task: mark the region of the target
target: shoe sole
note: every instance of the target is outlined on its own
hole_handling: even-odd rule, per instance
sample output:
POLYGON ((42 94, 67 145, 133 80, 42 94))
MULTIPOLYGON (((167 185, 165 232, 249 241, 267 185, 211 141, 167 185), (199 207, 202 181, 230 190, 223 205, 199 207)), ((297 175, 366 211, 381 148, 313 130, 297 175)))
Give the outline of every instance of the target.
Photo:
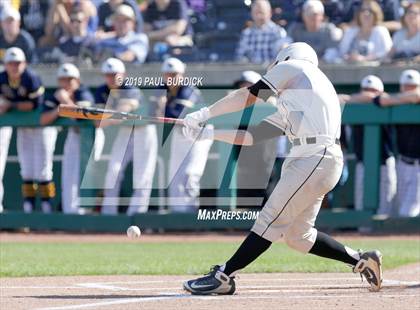
POLYGON ((183 289, 193 295, 199 295, 203 296, 206 295, 233 295, 235 291, 235 290, 234 286, 229 292, 223 293, 218 292, 214 291, 205 292, 203 291, 197 291, 188 286, 188 284, 187 283, 183 283, 183 289))
POLYGON ((383 278, 382 273, 382 256, 381 252, 377 251, 375 251, 375 253, 377 256, 376 258, 372 257, 371 258, 375 261, 376 261, 378 267, 378 271, 377 269, 379 275, 378 280, 378 286, 372 286, 371 284, 370 291, 375 292, 379 292, 382 287, 383 278))

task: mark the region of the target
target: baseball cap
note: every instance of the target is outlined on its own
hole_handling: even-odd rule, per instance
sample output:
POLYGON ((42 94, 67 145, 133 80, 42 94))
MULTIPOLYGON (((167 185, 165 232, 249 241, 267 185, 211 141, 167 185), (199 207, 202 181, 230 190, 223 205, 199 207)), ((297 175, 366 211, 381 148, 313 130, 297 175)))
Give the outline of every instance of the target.
POLYGON ((24 53, 21 48, 16 47, 12 47, 8 49, 7 49, 5 53, 4 61, 5 63, 12 62, 22 62, 26 61, 26 58, 24 53))
POLYGON ((247 71, 242 72, 240 80, 242 82, 248 82, 254 84, 260 80, 261 79, 261 75, 258 73, 254 71, 249 70, 247 71))
POLYGON ((7 19, 8 18, 12 18, 19 21, 21 20, 21 17, 19 11, 10 6, 6 6, 3 10, 1 16, 1 20, 3 21, 7 19))
POLYGON ((133 20, 135 20, 135 14, 132 8, 128 5, 123 4, 119 6, 118 6, 115 12, 112 17, 114 18, 117 16, 124 16, 133 20))
POLYGON ((184 63, 178 59, 173 57, 170 57, 165 60, 162 66, 161 71, 164 73, 181 73, 181 74, 185 73, 185 71, 186 67, 184 63))
POLYGON ((324 6, 321 1, 317 0, 309 0, 305 2, 303 6, 303 13, 306 14, 324 14, 324 6))
POLYGON ((124 63, 120 60, 116 58, 108 58, 102 65, 101 70, 103 74, 123 73, 127 72, 126 71, 124 63))
POLYGON ((420 85, 420 74, 417 70, 409 69, 404 71, 403 71, 400 77, 399 83, 402 85, 420 85))
POLYGON ((368 88, 376 90, 380 92, 383 92, 384 90, 384 86, 382 80, 378 77, 374 75, 368 75, 362 79, 360 86, 362 88, 368 88))
POLYGON ((60 66, 57 72, 58 79, 59 78, 74 78, 79 79, 80 77, 80 73, 77 67, 74 65, 70 63, 65 63, 60 66))

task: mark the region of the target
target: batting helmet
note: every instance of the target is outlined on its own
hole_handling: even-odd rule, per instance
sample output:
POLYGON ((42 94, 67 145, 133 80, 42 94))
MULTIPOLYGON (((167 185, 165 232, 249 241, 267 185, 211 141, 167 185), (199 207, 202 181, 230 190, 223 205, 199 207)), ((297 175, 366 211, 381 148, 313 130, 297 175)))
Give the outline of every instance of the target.
POLYGON ((280 62, 290 60, 288 59, 304 60, 310 62, 316 66, 318 66, 318 59, 317 55, 315 51, 311 46, 306 43, 302 42, 297 42, 289 45, 281 50, 276 57, 276 61, 280 62))

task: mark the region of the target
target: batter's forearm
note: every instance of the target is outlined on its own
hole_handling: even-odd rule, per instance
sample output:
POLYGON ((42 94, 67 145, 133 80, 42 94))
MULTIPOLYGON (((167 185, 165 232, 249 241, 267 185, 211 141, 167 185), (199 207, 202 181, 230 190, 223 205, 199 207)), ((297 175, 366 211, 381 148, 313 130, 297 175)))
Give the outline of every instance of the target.
POLYGON ((252 135, 248 132, 244 130, 215 130, 214 133, 214 140, 236 145, 247 145, 245 146, 253 145, 253 139, 252 135))
POLYGON ((210 113, 211 113, 211 117, 215 117, 226 114, 240 111, 251 105, 255 104, 258 98, 251 94, 247 88, 242 88, 232 92, 209 107, 210 113))

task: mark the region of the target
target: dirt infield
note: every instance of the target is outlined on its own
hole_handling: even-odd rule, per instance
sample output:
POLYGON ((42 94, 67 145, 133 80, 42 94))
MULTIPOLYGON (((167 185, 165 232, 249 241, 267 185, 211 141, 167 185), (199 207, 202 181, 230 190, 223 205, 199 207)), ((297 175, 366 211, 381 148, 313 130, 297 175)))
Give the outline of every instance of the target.
POLYGON ((384 287, 380 293, 368 292, 366 281, 362 283, 358 275, 349 273, 331 274, 301 274, 297 273, 271 274, 244 274, 237 280, 238 290, 234 296, 191 296, 181 289, 182 282, 190 276, 92 276, 70 277, 8 278, 0 278, 0 309, 55 309, 59 310, 74 309, 226 309, 234 310, 258 309, 330 309, 420 309, 420 263, 384 273, 385 275, 384 287))

